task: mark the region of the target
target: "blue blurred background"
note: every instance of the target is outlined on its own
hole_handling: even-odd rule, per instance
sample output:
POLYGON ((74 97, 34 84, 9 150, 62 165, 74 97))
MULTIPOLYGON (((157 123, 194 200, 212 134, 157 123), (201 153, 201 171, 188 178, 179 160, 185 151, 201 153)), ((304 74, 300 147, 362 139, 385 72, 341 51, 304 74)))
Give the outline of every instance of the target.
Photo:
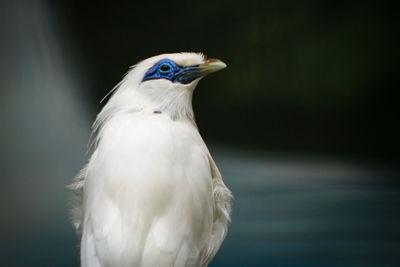
POLYGON ((69 193, 65 187, 87 160, 86 147, 90 132, 90 126, 103 105, 98 102, 120 79, 130 66, 143 59, 163 52, 198 51, 225 61, 229 65, 226 70, 201 81, 194 96, 194 107, 200 130, 235 197, 232 224, 227 238, 211 266, 400 266, 400 246, 399 83, 399 18, 396 6, 388 1, 275 1, 142 1, 97 1, 92 3, 78 1, 2 0, 0 4, 0 163, 0 207, 2 211, 0 223, 0 266, 79 266, 78 242, 69 223, 67 201, 69 193))

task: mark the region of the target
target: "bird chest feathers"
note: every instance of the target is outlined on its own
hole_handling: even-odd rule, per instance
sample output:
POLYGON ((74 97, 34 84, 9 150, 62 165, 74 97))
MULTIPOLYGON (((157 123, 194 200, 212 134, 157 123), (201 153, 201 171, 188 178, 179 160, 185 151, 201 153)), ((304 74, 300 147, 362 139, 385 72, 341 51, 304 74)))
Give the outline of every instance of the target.
MULTIPOLYGON (((187 122, 172 121, 167 115, 157 114, 127 113, 114 118, 105 125, 102 138, 88 168, 88 174, 86 187, 88 198, 86 204, 87 210, 97 211, 89 214, 92 224, 102 226, 95 229, 96 236, 105 241, 103 246, 108 247, 110 243, 134 243, 128 247, 131 253, 141 247, 138 243, 146 242, 144 249, 149 246, 153 249, 148 248, 149 252, 154 253, 154 248, 167 254, 179 251, 179 247, 183 245, 187 251, 193 250, 194 255, 199 253, 198 248, 204 246, 207 238, 211 233, 211 227, 213 219, 213 204, 212 181, 210 166, 206 152, 202 145, 202 141, 194 126, 187 122), (185 245, 181 240, 185 236, 185 245), (143 240, 139 240, 142 234, 143 240)), ((118 247, 118 252, 109 253, 113 255, 123 253, 118 247)), ((103 255, 107 255, 107 248, 102 248, 103 255)))
POLYGON ((187 121, 173 121, 166 115, 137 112, 122 114, 112 119, 104 126, 101 139, 91 162, 97 166, 93 168, 89 164, 89 172, 93 171, 97 172, 94 176, 95 182, 94 186, 99 186, 100 180, 104 180, 104 185, 111 197, 119 198, 123 196, 130 202, 129 198, 133 198, 136 202, 146 202, 157 203, 157 207, 180 196, 184 197, 187 193, 193 197, 199 194, 212 195, 210 163, 202 140, 195 127, 187 121))

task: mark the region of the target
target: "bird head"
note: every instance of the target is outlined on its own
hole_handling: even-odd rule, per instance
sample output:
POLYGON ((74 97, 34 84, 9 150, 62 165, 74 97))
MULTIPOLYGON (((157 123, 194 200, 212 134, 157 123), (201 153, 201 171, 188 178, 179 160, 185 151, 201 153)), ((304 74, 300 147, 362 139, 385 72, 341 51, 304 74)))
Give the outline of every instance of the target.
POLYGON ((192 103, 191 105, 192 94, 197 84, 201 78, 226 67, 226 64, 219 60, 215 59, 206 59, 203 54, 197 53, 176 53, 174 54, 163 54, 146 59, 133 66, 124 79, 118 86, 117 90, 109 102, 110 105, 115 104, 123 105, 127 107, 139 110, 167 114, 173 119, 177 119, 183 117, 188 117, 193 118, 192 103))

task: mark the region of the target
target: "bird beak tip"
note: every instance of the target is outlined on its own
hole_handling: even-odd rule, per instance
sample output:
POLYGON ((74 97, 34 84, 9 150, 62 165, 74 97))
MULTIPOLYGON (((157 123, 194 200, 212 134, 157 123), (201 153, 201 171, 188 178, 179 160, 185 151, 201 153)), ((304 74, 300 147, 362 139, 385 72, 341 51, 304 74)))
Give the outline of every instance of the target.
POLYGON ((227 65, 225 63, 218 59, 207 59, 203 65, 207 71, 208 73, 212 73, 223 69, 227 67, 227 65))

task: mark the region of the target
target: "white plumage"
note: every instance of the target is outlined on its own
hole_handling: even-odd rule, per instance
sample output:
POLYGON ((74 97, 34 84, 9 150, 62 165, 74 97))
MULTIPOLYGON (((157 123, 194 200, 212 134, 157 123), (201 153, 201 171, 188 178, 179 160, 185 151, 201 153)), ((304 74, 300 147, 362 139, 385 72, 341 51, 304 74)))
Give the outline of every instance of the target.
POLYGON ((227 229, 230 218, 231 192, 224 184, 220 173, 197 129, 194 118, 191 100, 193 91, 201 77, 225 67, 225 64, 217 60, 206 60, 202 54, 192 53, 180 53, 159 55, 145 60, 136 65, 114 89, 114 94, 97 117, 94 127, 95 137, 94 141, 95 149, 87 165, 75 179, 71 186, 76 196, 72 211, 73 223, 81 237, 81 263, 82 267, 129 266, 206 266, 215 255, 227 233, 227 229), (160 65, 163 60, 168 60, 169 68, 160 65))

